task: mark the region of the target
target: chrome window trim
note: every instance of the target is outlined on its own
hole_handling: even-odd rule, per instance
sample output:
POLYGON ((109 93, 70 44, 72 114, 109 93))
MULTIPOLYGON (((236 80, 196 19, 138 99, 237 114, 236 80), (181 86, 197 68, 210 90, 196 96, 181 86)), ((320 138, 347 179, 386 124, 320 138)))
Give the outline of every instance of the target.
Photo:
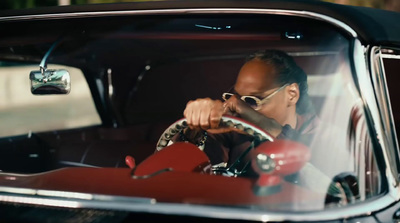
MULTIPOLYGON (((203 217, 221 219, 243 220, 260 221, 264 222, 269 221, 279 222, 288 221, 324 221, 340 219, 348 219, 357 216, 369 216, 376 211, 382 209, 382 206, 386 207, 394 202, 393 198, 389 196, 382 196, 374 200, 374 202, 365 202, 368 204, 357 204, 340 208, 335 208, 331 209, 306 212, 292 213, 288 212, 283 214, 261 210, 247 209, 242 209, 217 206, 212 206, 189 204, 165 203, 158 203, 152 198, 129 197, 79 193, 79 197, 90 197, 90 199, 69 198, 64 196, 53 196, 57 195, 57 191, 50 191, 44 194, 45 190, 40 190, 42 195, 32 195, 39 194, 35 192, 25 193, 18 193, 17 189, 13 194, 8 190, 3 190, 0 193, 0 201, 4 204, 8 203, 26 205, 38 205, 44 207, 75 208, 88 208, 104 210, 122 211, 139 212, 161 214, 183 216, 203 217)), ((40 191, 33 189, 21 189, 19 190, 40 191)), ((66 192, 60 191, 61 195, 66 192)))
MULTIPOLYGON (((394 119, 391 107, 390 97, 386 79, 386 73, 384 69, 383 58, 400 59, 400 55, 391 55, 382 53, 382 48, 388 49, 391 47, 373 46, 369 48, 369 64, 370 68, 371 76, 376 94, 376 100, 378 104, 377 110, 380 115, 381 125, 380 131, 387 134, 382 135, 383 142, 386 143, 384 151, 387 158, 387 163, 392 164, 391 166, 397 166, 396 159, 392 155, 399 157, 399 153, 394 154, 392 153, 398 151, 399 146, 395 129, 394 123, 394 119), (394 148, 390 150, 390 148, 394 148)), ((394 184, 398 187, 399 182, 397 169, 392 168, 392 174, 394 177, 394 184)), ((400 194, 396 196, 400 199, 400 194)))
POLYGON ((91 12, 58 13, 52 14, 31 15, 15 16, 10 16, 0 17, 0 22, 3 21, 31 20, 34 19, 52 19, 75 18, 109 16, 134 15, 143 15, 166 14, 187 14, 210 13, 214 14, 227 13, 238 13, 245 14, 243 13, 260 14, 267 14, 286 15, 307 17, 324 21, 334 25, 348 32, 352 37, 356 38, 357 34, 351 27, 344 23, 331 17, 321 14, 313 12, 305 11, 288 10, 270 9, 236 8, 197 8, 193 9, 170 9, 148 10, 127 10, 113 11, 91 12))
MULTIPOLYGON (((369 69, 368 64, 371 60, 368 57, 368 48, 364 47, 356 38, 354 45, 354 60, 355 72, 359 86, 362 100, 363 99, 365 111, 371 115, 373 125, 370 125, 372 132, 377 136, 376 140, 381 148, 373 148, 374 150, 379 149, 382 151, 385 163, 384 172, 381 173, 386 175, 388 186, 388 191, 387 196, 391 197, 396 201, 400 199, 398 183, 399 185, 397 169, 390 168, 393 163, 390 158, 390 154, 389 149, 394 147, 393 146, 385 135, 383 116, 384 115, 380 109, 380 103, 377 98, 377 87, 374 80, 375 76, 373 71, 369 69)), ((381 209, 385 208, 381 205, 381 209)))
POLYGON ((400 60, 400 55, 396 55, 382 54, 381 57, 387 59, 396 59, 400 60))
MULTIPOLYGON (((303 220, 314 221, 320 221, 351 218, 357 216, 368 216, 387 207, 395 202, 398 198, 395 180, 391 173, 387 172, 388 178, 391 182, 388 194, 357 204, 347 206, 343 208, 331 209, 320 211, 314 211, 298 213, 287 213, 281 214, 274 212, 259 211, 248 209, 241 210, 236 208, 219 207, 198 205, 167 203, 155 203, 147 204, 127 203, 116 199, 113 195, 106 202, 98 200, 79 200, 74 204, 78 208, 94 208, 143 212, 194 216, 203 217, 209 217, 225 219, 236 219, 262 221, 299 221, 303 220)), ((351 27, 344 23, 331 17, 317 13, 305 11, 287 10, 259 9, 245 8, 241 9, 231 8, 215 8, 203 9, 174 9, 152 10, 138 10, 116 11, 92 12, 66 13, 35 15, 13 16, 0 17, 0 22, 9 21, 40 19, 52 19, 75 18, 106 16, 135 15, 173 14, 220 13, 235 13, 270 14, 296 16, 306 17, 324 21, 344 30, 355 39, 356 45, 354 50, 355 56, 359 57, 357 62, 355 60, 357 77, 370 80, 365 65, 364 49, 357 38, 357 34, 351 27)), ((22 195, 8 194, 0 193, 0 201, 7 202, 17 202, 24 203, 22 195)), ((46 205, 43 201, 44 198, 35 196, 30 202, 30 204, 46 205)), ((360 92, 371 92, 372 88, 369 84, 365 90, 362 86, 360 92)), ((364 100, 369 101, 372 95, 366 95, 362 96, 364 100)), ((62 198, 45 198, 60 201, 65 201, 68 199, 62 198)), ((371 110, 375 111, 378 109, 373 101, 371 110)), ((379 137, 382 137, 382 132, 378 131, 379 137)), ((380 117, 373 117, 375 122, 380 117)), ((377 129, 381 129, 379 125, 377 129)))

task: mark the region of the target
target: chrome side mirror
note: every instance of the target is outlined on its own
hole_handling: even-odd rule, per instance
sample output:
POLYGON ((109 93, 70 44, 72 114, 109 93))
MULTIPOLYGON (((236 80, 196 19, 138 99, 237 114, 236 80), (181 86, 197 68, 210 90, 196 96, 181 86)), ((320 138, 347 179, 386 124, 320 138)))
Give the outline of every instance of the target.
POLYGON ((67 94, 71 91, 71 86, 70 75, 68 71, 64 69, 55 70, 47 69, 47 59, 54 48, 58 45, 59 41, 56 41, 50 48, 46 53, 41 62, 39 66, 40 70, 30 72, 31 90, 32 94, 36 95, 57 94, 67 94))
POLYGON ((31 86, 31 90, 32 94, 36 95, 55 94, 66 94, 70 93, 71 87, 70 75, 68 71, 63 69, 55 70, 51 69, 47 69, 43 72, 39 71, 31 71, 30 76, 31 86))

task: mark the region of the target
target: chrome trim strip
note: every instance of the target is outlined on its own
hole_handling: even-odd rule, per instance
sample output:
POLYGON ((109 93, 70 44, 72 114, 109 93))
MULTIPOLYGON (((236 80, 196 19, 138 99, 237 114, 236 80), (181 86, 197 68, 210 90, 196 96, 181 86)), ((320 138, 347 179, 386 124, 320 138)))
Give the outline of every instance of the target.
POLYGON ((267 14, 286 15, 307 17, 325 21, 345 30, 353 37, 356 38, 357 34, 351 27, 344 23, 331 17, 314 12, 290 10, 268 9, 238 8, 195 8, 191 9, 170 9, 148 10, 137 10, 115 11, 93 12, 86 12, 64 13, 47 14, 35 15, 13 16, 0 17, 0 22, 5 21, 27 20, 38 19, 52 19, 75 18, 109 16, 134 15, 143 15, 166 14, 187 14, 210 13, 216 14, 225 13, 238 13, 267 14))
POLYGON ((71 166, 85 167, 89 167, 100 168, 97 166, 91 165, 77 162, 69 161, 59 161, 60 164, 63 164, 71 166))
MULTIPOLYGON (((380 144, 385 161, 385 166, 386 168, 382 174, 385 174, 388 181, 388 188, 389 186, 388 196, 390 196, 395 200, 399 199, 397 174, 394 172, 398 171, 386 167, 392 166, 388 152, 388 148, 393 148, 389 142, 385 135, 383 120, 381 115, 381 111, 378 106, 375 92, 377 91, 379 93, 371 79, 372 79, 374 75, 370 73, 365 63, 366 59, 365 52, 366 54, 366 48, 362 46, 359 40, 356 40, 354 44, 354 61, 356 73, 359 84, 361 96, 364 102, 364 106, 371 111, 371 115, 373 120, 373 131, 377 134, 377 138, 380 144)), ((385 205, 380 204, 375 208, 380 209, 385 208, 385 205)))
POLYGON ((331 55, 335 55, 339 53, 336 51, 325 51, 321 52, 315 51, 309 51, 307 52, 287 52, 290 56, 294 57, 299 56, 320 56, 331 55))
MULTIPOLYGON (((5 186, 0 186, 0 194, 11 197, 16 197, 28 195, 36 199, 41 198, 62 199, 75 200, 80 202, 84 200, 93 200, 109 202, 109 201, 114 202, 129 202, 151 204, 155 204, 156 202, 155 198, 139 197, 133 197, 110 195, 92 194, 88 193, 74 192, 62 191, 52 190, 48 190, 25 188, 21 188, 5 186)), ((8 201, 6 200, 0 199, 0 201, 8 201)), ((96 207, 90 206, 94 209, 96 207)))
POLYGON ((382 58, 389 59, 400 59, 400 55, 396 55, 386 54, 381 54, 382 58))
POLYGON ((367 202, 362 205, 354 205, 342 208, 295 213, 290 213, 280 214, 277 212, 268 212, 263 210, 243 209, 215 206, 168 203, 156 203, 154 199, 105 196, 110 199, 104 199, 82 200, 74 198, 35 196, 28 196, 14 195, 6 193, 0 193, 0 202, 37 205, 62 207, 69 208, 87 208, 102 209, 118 211, 125 211, 151 213, 171 215, 203 217, 221 219, 247 220, 264 222, 269 221, 280 222, 285 221, 325 221, 337 219, 348 219, 354 217, 355 210, 363 216, 369 216, 374 211, 379 210, 377 204, 380 206, 388 206, 394 202, 392 196, 385 196, 375 199, 371 202, 367 202))
MULTIPOLYGON (((398 154, 394 154, 390 151, 398 151, 399 147, 395 130, 394 121, 393 115, 391 109, 391 105, 389 97, 389 92, 387 86, 386 76, 385 72, 382 58, 381 47, 374 46, 369 49, 369 57, 371 77, 373 82, 373 87, 376 93, 376 100, 378 104, 377 110, 376 114, 380 114, 380 130, 383 134, 379 137, 386 147, 383 147, 387 165, 390 166, 396 165, 396 160, 393 156, 398 156, 398 154)), ((398 186, 399 182, 398 177, 399 174, 395 168, 392 168, 393 182, 394 186, 398 186)), ((398 199, 400 198, 398 194, 394 193, 398 199)))

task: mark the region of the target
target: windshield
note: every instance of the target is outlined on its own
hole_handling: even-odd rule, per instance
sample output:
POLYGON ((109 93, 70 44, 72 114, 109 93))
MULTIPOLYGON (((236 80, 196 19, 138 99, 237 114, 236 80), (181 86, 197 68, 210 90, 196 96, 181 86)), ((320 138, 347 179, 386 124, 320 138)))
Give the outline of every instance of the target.
MULTIPOLYGON (((287 15, 210 15, 201 14, 188 16, 126 16, 79 18, 62 20, 22 21, 20 27, 40 27, 43 32, 24 36, 14 28, 3 37, 0 47, 0 61, 39 62, 55 41, 62 37, 49 58, 49 63, 77 67, 84 75, 91 92, 83 92, 77 87, 79 80, 71 79, 71 96, 87 100, 90 94, 96 105, 96 111, 90 107, 92 115, 75 113, 77 120, 84 120, 77 126, 60 126, 55 132, 51 120, 40 121, 41 129, 31 129, 37 138, 27 140, 20 132, 3 133, 2 144, 6 148, 24 148, 24 143, 31 143, 38 152, 22 151, 26 154, 39 154, 40 160, 27 156, 27 160, 38 167, 32 169, 7 162, 1 168, 3 172, 34 173, 53 171, 53 183, 76 170, 88 179, 68 184, 45 184, 35 185, 11 183, 11 186, 132 197, 154 198, 158 203, 183 203, 242 208, 255 210, 292 212, 323 210, 359 203, 384 192, 383 176, 378 167, 373 145, 363 103, 352 68, 353 38, 337 27, 319 20, 287 15), (217 134, 210 125, 203 129, 201 137, 196 138, 180 133, 163 132, 174 122, 187 116, 189 103, 197 103, 199 98, 226 107, 235 100, 236 105, 248 109, 249 113, 231 107, 222 114, 245 119, 241 125, 251 137, 241 132, 232 137, 232 131, 217 134), (270 63, 267 55, 283 51, 282 58, 289 58, 303 76, 299 79, 295 76, 279 78, 280 70, 276 64, 272 72, 279 77, 277 82, 246 82, 244 64, 257 63, 259 67, 270 63), (267 144, 258 143, 251 131, 261 131, 267 144), (263 122, 255 122, 256 117, 268 120, 279 129, 266 127, 263 122), (87 187, 85 182, 100 183, 109 186, 87 187), (252 154, 262 150, 267 154, 263 159, 252 154), (307 109, 300 110, 300 100, 307 101, 307 109), (167 152, 181 147, 190 147, 177 153, 167 152), (243 154, 237 147, 248 147, 252 149, 243 154), (179 162, 189 163, 194 162, 193 166, 183 168, 179 162), (296 144, 287 149, 289 144, 277 144, 281 140, 296 144), (270 104, 282 110, 274 113, 269 108, 270 104), (272 159, 273 164, 252 164, 272 159), (201 149, 192 153, 190 144, 201 149), (95 125, 99 115, 102 122, 101 126, 95 125), (134 161, 126 163, 126 156, 132 157, 134 161), (169 147, 162 140, 175 144, 169 147), (256 149, 260 145, 267 145, 262 149, 256 149), (126 182, 112 185, 121 180, 126 182), (285 95, 293 95, 293 100, 285 95)), ((20 154, 6 151, 2 157, 10 160, 17 159, 20 154)), ((229 122, 230 118, 217 121, 216 129, 229 122)), ((29 73, 25 68, 19 72, 27 77, 29 73)), ((29 113, 27 109, 17 113, 23 116, 29 113)), ((66 103, 59 101, 47 101, 61 105, 66 103)), ((185 124, 194 125, 194 117, 185 124)), ((6 28, 15 23, 3 23, 6 28)), ((10 186, 5 179, 2 184, 10 186)))

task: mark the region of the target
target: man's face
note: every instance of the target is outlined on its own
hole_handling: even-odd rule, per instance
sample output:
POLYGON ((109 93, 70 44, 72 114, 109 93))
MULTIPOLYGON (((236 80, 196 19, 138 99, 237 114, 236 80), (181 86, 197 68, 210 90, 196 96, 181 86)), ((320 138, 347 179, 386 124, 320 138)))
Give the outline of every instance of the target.
MULTIPOLYGON (((275 83, 277 73, 274 66, 266 63, 258 59, 253 59, 243 65, 238 75, 234 89, 241 96, 255 96, 262 99, 268 96, 280 88, 281 86, 275 83)), ((288 124, 291 119, 295 118, 295 104, 292 100, 290 89, 293 85, 289 85, 279 91, 264 103, 257 111, 266 116, 275 120, 282 125, 288 124)))

